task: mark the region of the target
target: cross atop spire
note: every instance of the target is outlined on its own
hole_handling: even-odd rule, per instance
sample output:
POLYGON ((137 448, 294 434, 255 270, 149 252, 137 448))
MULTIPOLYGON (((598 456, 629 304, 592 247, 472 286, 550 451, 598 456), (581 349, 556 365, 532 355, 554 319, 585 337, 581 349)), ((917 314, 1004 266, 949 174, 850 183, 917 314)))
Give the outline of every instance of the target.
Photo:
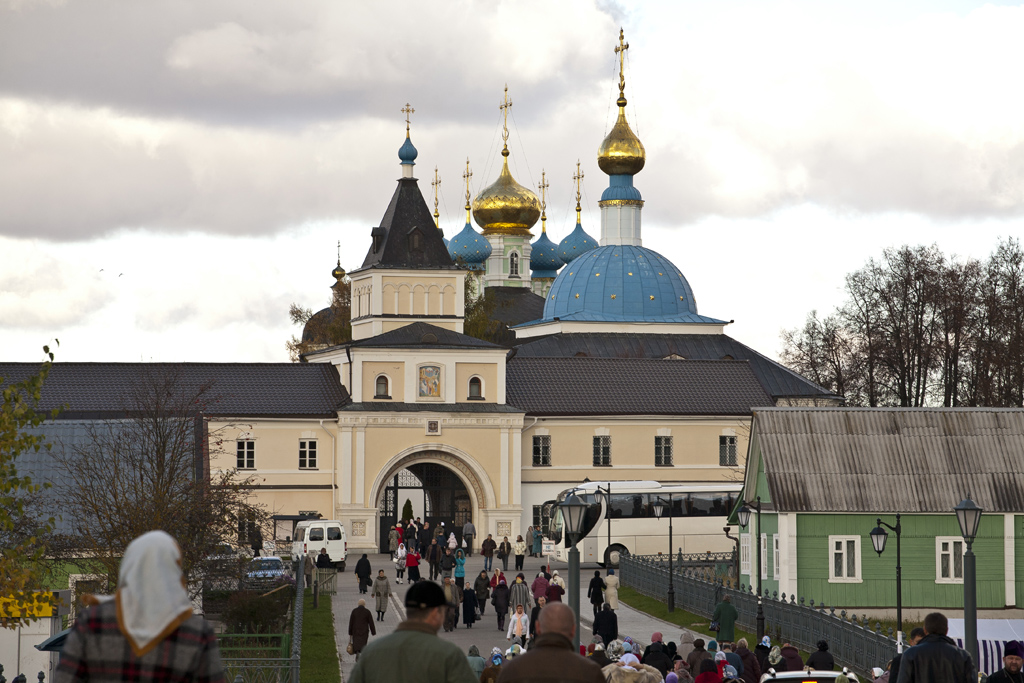
POLYGON ((625 87, 624 70, 625 51, 629 49, 629 44, 624 41, 624 32, 620 27, 619 45, 614 48, 614 52, 619 56, 620 65, 619 82, 620 95, 619 100, 619 106, 625 106, 625 102, 624 91, 625 87))
POLYGON ((584 177, 584 173, 581 171, 579 159, 577 162, 577 170, 573 178, 576 184, 576 201, 577 223, 581 223, 581 192, 580 185, 581 181, 584 177))
POLYGON ((542 180, 538 187, 542 192, 541 203, 542 215, 541 213, 542 227, 542 232, 546 232, 546 189, 550 186, 546 181, 546 173, 542 168, 542 180))
POLYGON ((469 224, 471 220, 470 212, 471 208, 470 203, 470 179, 472 178, 473 174, 470 168, 470 162, 467 156, 466 165, 466 170, 462 176, 465 181, 466 189, 466 203, 465 207, 467 214, 466 222, 469 224))
POLYGON ((337 265, 340 266, 340 240, 338 240, 337 245, 337 250, 338 254, 337 259, 337 265))
POLYGON ((441 182, 438 172, 438 167, 435 165, 435 174, 434 179, 431 183, 434 194, 434 210, 435 226, 440 229, 439 225, 438 198, 439 189, 441 182))
POLYGON ((502 136, 504 144, 504 148, 502 152, 502 156, 507 157, 509 154, 507 146, 507 142, 509 135, 507 124, 509 109, 513 104, 508 95, 508 88, 506 83, 504 90, 504 101, 499 105, 499 109, 503 112, 503 131, 502 136))
POLYGON ((410 103, 406 103, 406 104, 400 111, 406 115, 407 131, 407 138, 410 137, 410 115, 415 113, 415 109, 411 107, 410 103))

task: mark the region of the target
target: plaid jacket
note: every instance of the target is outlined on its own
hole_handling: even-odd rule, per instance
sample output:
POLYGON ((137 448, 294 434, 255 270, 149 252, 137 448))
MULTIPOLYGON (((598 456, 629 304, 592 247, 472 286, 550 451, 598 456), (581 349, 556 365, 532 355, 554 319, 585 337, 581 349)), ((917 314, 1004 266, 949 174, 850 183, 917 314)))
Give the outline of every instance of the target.
POLYGON ((53 683, 68 683, 79 681, 107 683, 137 681, 212 683, 225 683, 226 679, 220 656, 217 639, 209 624, 201 616, 193 616, 143 657, 136 657, 117 624, 115 601, 111 600, 82 611, 65 642, 53 683))

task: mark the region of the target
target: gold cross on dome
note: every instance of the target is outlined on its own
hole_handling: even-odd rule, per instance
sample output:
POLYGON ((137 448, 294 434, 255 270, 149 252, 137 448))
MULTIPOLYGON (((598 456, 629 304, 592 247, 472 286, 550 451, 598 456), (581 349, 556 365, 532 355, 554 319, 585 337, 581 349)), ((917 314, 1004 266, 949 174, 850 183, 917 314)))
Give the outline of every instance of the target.
POLYGON ((546 181, 546 173, 542 168, 542 182, 538 186, 542 193, 541 203, 542 213, 541 219, 542 221, 542 232, 546 232, 546 189, 548 189, 549 185, 546 181))
POLYGON ((407 131, 407 138, 409 133, 410 127, 410 115, 416 112, 415 111, 408 102, 400 111, 406 115, 407 131))
POLYGON ((580 223, 581 211, 581 206, 580 202, 581 200, 580 181, 584 178, 584 174, 580 168, 580 163, 578 159, 577 164, 577 171, 573 178, 576 184, 576 201, 577 223, 580 223))
POLYGON ((503 112, 503 131, 502 136, 507 150, 507 142, 509 135, 507 126, 508 110, 513 104, 508 95, 508 88, 506 83, 504 90, 504 101, 499 105, 499 109, 503 112))
POLYGON ((466 165, 466 170, 462 176, 465 181, 466 187, 466 209, 469 210, 470 194, 470 179, 472 178, 473 174, 470 169, 470 162, 467 156, 466 165))
POLYGON ((624 92, 625 85, 624 74, 624 63, 625 51, 629 49, 629 44, 624 41, 624 32, 620 27, 620 32, 619 45, 614 48, 614 52, 619 55, 620 63, 620 81, 619 86, 621 96, 624 92))
POLYGON ((438 172, 438 167, 435 165, 435 175, 434 179, 431 183, 434 193, 434 210, 435 226, 439 228, 438 195, 441 182, 438 172))

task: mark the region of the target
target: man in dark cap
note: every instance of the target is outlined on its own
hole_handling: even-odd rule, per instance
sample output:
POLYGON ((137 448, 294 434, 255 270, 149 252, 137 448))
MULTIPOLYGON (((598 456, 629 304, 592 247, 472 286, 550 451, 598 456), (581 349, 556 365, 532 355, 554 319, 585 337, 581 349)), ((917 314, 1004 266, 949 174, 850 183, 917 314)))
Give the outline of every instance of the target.
POLYGON ((434 582, 422 581, 412 585, 406 593, 405 602, 407 618, 398 625, 393 633, 375 640, 364 649, 349 679, 349 683, 375 683, 379 681, 418 681, 424 683, 478 683, 465 655, 457 645, 437 637, 437 632, 443 624, 447 607, 443 589, 434 582))
POLYGON ((1024 683, 1024 674, 1022 674, 1022 666, 1024 666, 1024 646, 1018 641, 1010 641, 1005 643, 1003 652, 1004 654, 1003 658, 1004 668, 999 671, 992 674, 988 679, 990 683, 1024 683))

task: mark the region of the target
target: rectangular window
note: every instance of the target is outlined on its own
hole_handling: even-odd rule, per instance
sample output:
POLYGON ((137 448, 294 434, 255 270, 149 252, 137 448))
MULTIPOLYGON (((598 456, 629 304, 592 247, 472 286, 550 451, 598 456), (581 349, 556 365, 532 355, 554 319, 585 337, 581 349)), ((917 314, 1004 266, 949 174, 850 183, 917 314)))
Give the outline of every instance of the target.
POLYGON ((775 580, 780 580, 780 571, 781 565, 779 549, 780 546, 778 534, 773 534, 773 549, 772 553, 773 559, 774 571, 773 575, 775 580))
POLYGON ((737 436, 719 436, 719 462, 720 466, 737 466, 737 436))
POLYGON ((860 536, 829 536, 830 559, 829 557, 829 581, 834 583, 851 582, 862 582, 861 571, 860 542, 860 536))
POLYGON ((936 537, 936 583, 963 583, 963 558, 965 551, 963 537, 936 537))
POLYGON ((317 468, 317 440, 300 440, 299 445, 299 469, 313 469, 317 468))
POLYGON ((749 533, 740 535, 740 573, 750 576, 751 571, 751 537, 749 533))
POLYGON ((593 466, 611 466, 611 440, 610 436, 593 436, 593 466))
POLYGON ((238 440, 236 443, 236 449, 237 469, 254 469, 254 454, 255 442, 251 440, 238 440))
POLYGON ((655 436, 655 466, 673 466, 673 436, 655 436))
POLYGON ((255 514, 252 510, 247 512, 243 511, 239 515, 237 519, 238 535, 238 541, 239 545, 244 546, 248 545, 252 536, 255 531, 255 514))
POLYGON ((760 534, 760 550, 761 558, 760 571, 762 580, 766 580, 768 577, 767 565, 768 567, 767 538, 767 534, 760 534))
POLYGON ((551 439, 550 435, 537 435, 533 437, 533 466, 550 466, 551 446, 551 439))

